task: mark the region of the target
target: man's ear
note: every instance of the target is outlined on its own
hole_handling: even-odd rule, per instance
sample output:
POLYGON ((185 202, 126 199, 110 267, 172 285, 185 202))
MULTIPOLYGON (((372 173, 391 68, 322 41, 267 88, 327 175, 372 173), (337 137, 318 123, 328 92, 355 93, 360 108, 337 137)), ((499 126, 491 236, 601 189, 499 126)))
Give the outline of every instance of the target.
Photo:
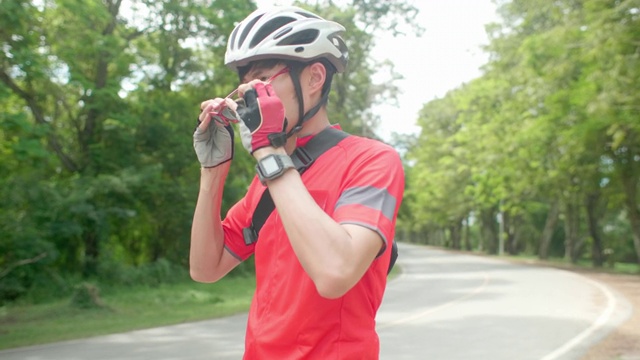
POLYGON ((316 62, 308 66, 309 73, 308 84, 310 93, 321 92, 325 82, 326 78, 326 69, 324 65, 320 62, 316 62))

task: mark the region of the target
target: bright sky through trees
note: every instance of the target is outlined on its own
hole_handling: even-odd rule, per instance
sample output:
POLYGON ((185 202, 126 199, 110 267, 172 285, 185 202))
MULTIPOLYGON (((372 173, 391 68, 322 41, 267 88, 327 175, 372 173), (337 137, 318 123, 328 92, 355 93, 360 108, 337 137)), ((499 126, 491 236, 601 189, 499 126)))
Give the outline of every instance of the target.
MULTIPOLYGON (((421 0, 413 2, 420 10, 418 23, 426 30, 420 38, 410 34, 395 38, 387 34, 378 34, 373 55, 377 60, 389 59, 395 64, 396 70, 405 78, 397 83, 402 92, 400 96, 398 107, 391 104, 378 105, 374 108, 381 116, 381 122, 377 133, 388 141, 392 132, 411 133, 419 130, 415 125, 417 114, 423 104, 437 97, 441 97, 461 84, 481 75, 479 68, 488 61, 488 55, 481 50, 481 46, 488 43, 484 25, 497 21, 495 4, 490 0, 421 0)), ((274 5, 290 5, 293 1, 286 0, 272 1, 256 0, 258 7, 274 5)), ((375 81, 384 81, 386 74, 379 74, 375 81)))

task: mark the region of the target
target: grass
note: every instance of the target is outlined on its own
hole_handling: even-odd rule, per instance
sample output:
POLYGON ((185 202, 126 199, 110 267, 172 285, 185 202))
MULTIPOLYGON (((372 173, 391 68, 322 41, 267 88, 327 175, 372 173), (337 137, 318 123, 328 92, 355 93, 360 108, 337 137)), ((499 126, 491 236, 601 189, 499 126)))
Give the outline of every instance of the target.
MULTIPOLYGON (((85 309, 71 305, 71 295, 68 299, 39 304, 16 304, 0 307, 0 350, 96 336, 188 322, 217 318, 247 311, 249 307, 255 286, 255 277, 226 277, 215 284, 201 284, 189 280, 175 284, 165 284, 153 287, 128 287, 108 289, 100 296, 105 306, 85 309)), ((516 257, 506 256, 502 258, 518 261, 567 267, 571 265, 562 260, 554 259, 543 263, 534 257, 520 256, 516 257)), ((619 273, 636 274, 640 273, 640 266, 633 264, 623 264, 617 263, 614 268, 605 268, 600 270, 619 273)), ((389 275, 389 281, 401 274, 402 270, 397 264, 389 275)), ((580 268, 589 268, 590 264, 580 264, 580 268)))
MULTIPOLYGON (((255 286, 255 277, 226 277, 215 284, 202 284, 191 281, 187 281, 175 284, 165 284, 155 287, 134 287, 116 288, 104 291, 100 298, 104 302, 104 307, 80 308, 71 304, 71 298, 40 304, 17 304, 0 307, 0 350, 97 336, 221 317, 248 311, 255 286)), ((397 264, 389 275, 389 281, 401 274, 401 269, 397 264)))
POLYGON ((632 274, 640 274, 640 265, 636 264, 626 263, 615 263, 613 268, 615 272, 619 273, 632 274))
POLYGON ((114 289, 100 296, 106 306, 86 309, 71 306, 70 299, 43 304, 19 304, 0 307, 0 349, 5 349, 95 336, 226 316, 247 311, 250 304, 256 281, 253 277, 231 277, 214 284, 201 284, 190 281, 176 284, 166 284, 155 287, 114 289))

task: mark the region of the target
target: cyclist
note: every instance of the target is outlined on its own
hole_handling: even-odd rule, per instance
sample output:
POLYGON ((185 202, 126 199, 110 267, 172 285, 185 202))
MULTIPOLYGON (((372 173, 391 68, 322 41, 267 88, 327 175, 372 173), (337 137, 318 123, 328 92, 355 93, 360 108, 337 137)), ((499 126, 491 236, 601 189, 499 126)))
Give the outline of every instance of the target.
POLYGON ((399 156, 393 148, 379 141, 351 135, 327 149, 302 174, 295 170, 291 156, 330 129, 339 129, 339 125, 331 125, 326 105, 334 73, 345 72, 349 53, 343 39, 344 27, 298 7, 277 7, 267 10, 256 10, 235 27, 229 38, 225 59, 225 64, 238 73, 241 84, 236 91, 241 101, 233 101, 231 96, 203 101, 193 144, 202 166, 199 192, 191 234, 190 267, 192 279, 202 282, 216 282, 241 262, 255 255, 256 288, 249 314, 245 343, 245 359, 378 359, 379 341, 375 328, 375 317, 384 293, 397 213, 403 197, 404 173, 399 156), (234 121, 239 121, 240 135, 244 146, 256 160, 257 175, 251 183, 245 196, 221 219, 221 204, 224 185, 233 155, 234 121), (269 191, 275 207, 256 238, 251 238, 252 217, 265 190, 269 191))

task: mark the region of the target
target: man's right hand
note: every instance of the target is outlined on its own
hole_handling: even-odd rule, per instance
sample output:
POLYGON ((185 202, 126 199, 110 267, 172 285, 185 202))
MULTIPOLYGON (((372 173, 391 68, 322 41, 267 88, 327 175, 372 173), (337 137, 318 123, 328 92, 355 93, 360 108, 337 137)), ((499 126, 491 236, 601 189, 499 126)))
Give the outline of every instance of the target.
POLYGON ((287 140, 286 132, 287 120, 285 116, 285 110, 282 102, 273 89, 270 83, 254 82, 252 88, 243 93, 243 98, 245 102, 245 106, 238 109, 238 114, 240 117, 240 134, 243 145, 252 156, 256 150, 270 146, 277 147, 281 147, 285 145, 287 140))
POLYGON ((194 148, 202 167, 206 168, 215 167, 232 159, 234 152, 234 133, 232 125, 222 116, 218 115, 225 111, 231 111, 235 112, 236 104, 232 100, 217 98, 218 99, 208 100, 201 104, 201 114, 199 115, 198 124, 193 135, 194 148))

